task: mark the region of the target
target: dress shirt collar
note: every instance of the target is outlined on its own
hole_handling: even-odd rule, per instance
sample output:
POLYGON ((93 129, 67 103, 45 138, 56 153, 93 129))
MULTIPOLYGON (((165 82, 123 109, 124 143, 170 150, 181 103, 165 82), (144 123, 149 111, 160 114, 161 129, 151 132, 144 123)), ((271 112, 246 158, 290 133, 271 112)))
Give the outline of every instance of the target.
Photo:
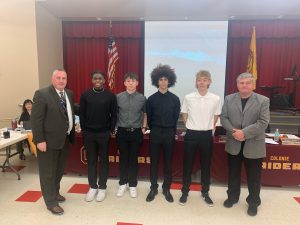
POLYGON ((66 95, 65 90, 63 90, 61 91, 55 88, 56 91, 59 96, 60 96, 60 92, 63 92, 63 96, 65 96, 66 95))
POLYGON ((134 93, 128 93, 126 90, 125 92, 127 96, 135 96, 137 93, 137 91, 132 92, 134 93))
POLYGON ((195 93, 195 96, 203 98, 207 98, 211 95, 210 94, 207 90, 207 92, 205 95, 201 95, 197 90, 195 93))
POLYGON ((169 94, 169 91, 168 91, 164 93, 163 93, 158 90, 158 92, 157 90, 158 94, 163 95, 169 94))

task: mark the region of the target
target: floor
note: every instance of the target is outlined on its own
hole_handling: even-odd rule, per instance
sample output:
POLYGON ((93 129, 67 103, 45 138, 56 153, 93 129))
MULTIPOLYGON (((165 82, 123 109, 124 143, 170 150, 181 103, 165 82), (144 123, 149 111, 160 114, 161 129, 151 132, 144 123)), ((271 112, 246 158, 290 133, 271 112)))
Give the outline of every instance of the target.
MULTIPOLYGON (((0 172, 0 225, 44 225, 53 224, 58 225, 62 224, 71 225, 180 225, 253 225, 293 225, 300 224, 300 187, 263 187, 261 191, 262 204, 259 208, 257 216, 251 217, 247 215, 247 205, 245 199, 247 195, 247 189, 243 187, 239 203, 228 209, 223 207, 223 202, 226 198, 226 184, 212 184, 210 194, 215 203, 215 207, 208 207, 200 197, 199 191, 191 191, 186 205, 182 206, 177 203, 180 197, 180 190, 171 190, 175 201, 173 203, 168 203, 161 194, 161 190, 153 202, 149 203, 145 201, 147 195, 149 190, 149 182, 146 180, 140 181, 138 185, 138 197, 135 199, 130 198, 128 191, 122 198, 117 198, 115 194, 118 187, 118 181, 115 179, 109 179, 108 184, 108 195, 104 202, 99 203, 94 201, 89 203, 84 201, 84 193, 87 188, 87 178, 79 176, 75 174, 68 174, 64 176, 62 182, 61 194, 67 198, 67 201, 61 204, 65 211, 64 215, 60 216, 52 215, 46 208, 40 193, 39 178, 37 172, 37 163, 35 157, 26 151, 26 159, 24 162, 17 157, 12 158, 12 163, 16 166, 25 166, 19 171, 21 175, 21 180, 17 180, 17 176, 11 172, 0 172)), ((4 158, 0 157, 0 163, 3 163, 4 158)))

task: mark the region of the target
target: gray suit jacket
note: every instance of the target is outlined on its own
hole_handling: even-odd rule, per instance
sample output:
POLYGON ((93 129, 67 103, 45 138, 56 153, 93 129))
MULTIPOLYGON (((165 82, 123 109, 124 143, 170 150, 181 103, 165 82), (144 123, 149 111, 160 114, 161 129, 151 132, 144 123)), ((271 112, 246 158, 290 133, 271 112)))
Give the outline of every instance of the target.
MULTIPOLYGON (((37 144, 45 141, 47 145, 47 149, 62 149, 65 143, 67 135, 66 135, 68 128, 66 123, 67 119, 63 109, 60 103, 59 97, 54 87, 52 85, 45 88, 36 91, 33 100, 34 104, 32 109, 31 118, 33 137, 34 142, 37 144)), ((70 90, 66 89, 65 90, 71 105, 72 113, 73 125, 74 123, 73 97, 73 94, 70 90)), ((74 125, 69 136, 70 142, 73 143, 75 138, 74 125)))
POLYGON ((241 98, 239 93, 235 93, 227 96, 226 95, 220 118, 222 126, 226 129, 226 134, 227 138, 225 150, 230 154, 235 155, 239 154, 241 147, 241 142, 234 139, 232 135, 232 129, 242 129, 245 135, 245 143, 243 153, 245 158, 262 158, 266 156, 265 135, 265 130, 268 125, 270 117, 269 104, 269 100, 267 97, 254 93, 249 97, 243 112, 242 109, 241 98))

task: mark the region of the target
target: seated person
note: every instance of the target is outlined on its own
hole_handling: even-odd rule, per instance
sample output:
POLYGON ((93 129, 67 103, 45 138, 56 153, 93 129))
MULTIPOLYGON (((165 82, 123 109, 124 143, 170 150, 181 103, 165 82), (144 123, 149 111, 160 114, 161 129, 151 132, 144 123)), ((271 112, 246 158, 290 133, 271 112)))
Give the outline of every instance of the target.
MULTIPOLYGON (((23 104, 22 109, 22 113, 18 122, 18 124, 22 125, 24 121, 29 121, 30 119, 31 112, 33 103, 30 99, 26 99, 23 104)), ((18 151, 20 155, 19 156, 21 160, 25 160, 25 158, 23 146, 23 142, 19 142, 18 144, 17 142, 17 151, 18 151)), ((29 149, 29 145, 27 141, 27 143, 29 149)))

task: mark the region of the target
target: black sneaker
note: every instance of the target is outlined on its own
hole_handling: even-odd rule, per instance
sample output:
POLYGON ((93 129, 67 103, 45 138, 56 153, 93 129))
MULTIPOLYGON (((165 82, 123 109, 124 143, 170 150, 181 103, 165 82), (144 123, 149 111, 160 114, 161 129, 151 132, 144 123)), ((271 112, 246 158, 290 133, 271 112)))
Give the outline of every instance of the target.
POLYGON ((247 212, 249 216, 256 216, 257 214, 257 206, 249 205, 247 212))
POLYGON ((214 204, 210 197, 208 193, 203 194, 201 195, 206 204, 210 207, 213 207, 214 205, 214 204))
POLYGON ((184 205, 185 205, 187 201, 187 197, 188 195, 184 193, 184 195, 183 193, 179 200, 179 204, 183 206, 184 205))

